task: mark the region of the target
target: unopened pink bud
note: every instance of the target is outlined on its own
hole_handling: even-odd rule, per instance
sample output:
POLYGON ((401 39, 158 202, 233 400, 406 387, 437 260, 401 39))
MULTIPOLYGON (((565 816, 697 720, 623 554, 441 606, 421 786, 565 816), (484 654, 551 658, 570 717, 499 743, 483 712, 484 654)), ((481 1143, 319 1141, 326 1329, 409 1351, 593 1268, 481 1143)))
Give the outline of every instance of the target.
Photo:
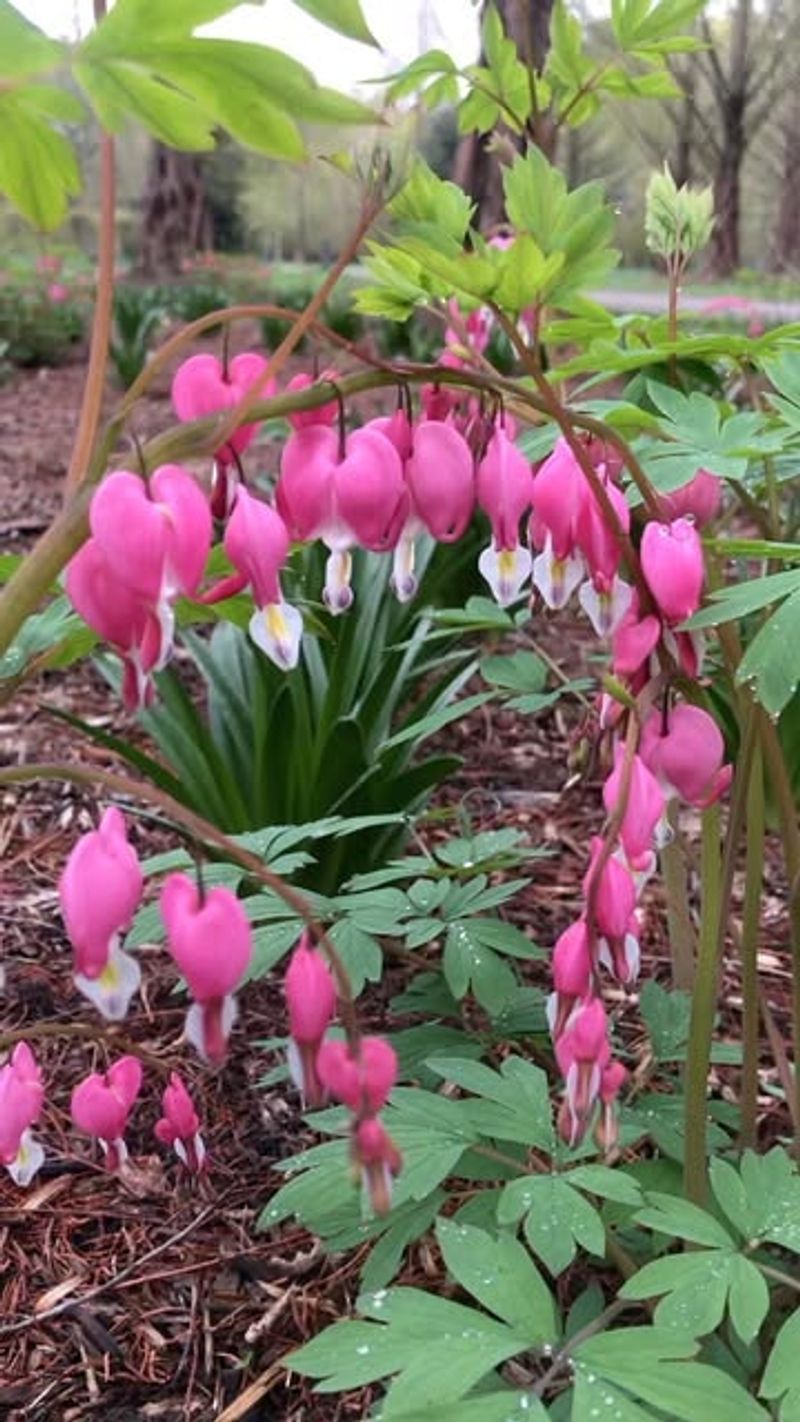
MULTIPOLYGON (((656 778, 638 754, 634 754, 629 771, 627 800, 620 829, 620 837, 628 862, 635 868, 642 867, 642 863, 652 851, 655 832, 664 815, 665 805, 664 795, 656 778)), ((616 810, 624 777, 624 753, 618 743, 615 749, 615 767, 605 783, 603 790, 604 805, 609 814, 616 810)))
POLYGON ((155 1135, 161 1143, 173 1147, 180 1160, 192 1171, 198 1171, 202 1168, 206 1154, 200 1131, 200 1122, 191 1097, 181 1077, 173 1071, 162 1096, 163 1117, 156 1122, 155 1135))
POLYGON ((682 518, 690 518, 701 527, 713 521, 718 515, 722 499, 722 480, 715 474, 702 468, 691 480, 680 488, 660 496, 663 504, 671 520, 682 518))

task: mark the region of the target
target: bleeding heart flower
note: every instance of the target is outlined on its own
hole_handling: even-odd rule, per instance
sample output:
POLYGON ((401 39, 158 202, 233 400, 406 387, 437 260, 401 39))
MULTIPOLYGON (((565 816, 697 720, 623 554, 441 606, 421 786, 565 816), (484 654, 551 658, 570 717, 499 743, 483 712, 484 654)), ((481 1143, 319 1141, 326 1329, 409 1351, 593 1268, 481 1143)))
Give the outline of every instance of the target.
POLYGON ((694 477, 681 487, 659 496, 670 519, 691 518, 699 528, 711 522, 718 516, 722 500, 722 481, 718 475, 701 468, 694 477))
POLYGON ((416 537, 425 530, 438 541, 450 542, 460 538, 468 525, 474 506, 474 459, 468 443, 454 426, 426 419, 409 433, 414 438, 405 465, 405 476, 410 502, 409 512, 395 547, 392 582, 396 595, 401 602, 408 601, 416 593, 417 581, 414 572, 416 537))
POLYGON ((98 829, 82 836, 72 850, 59 880, 59 895, 65 924, 74 952, 74 980, 78 989, 108 1020, 117 1021, 125 1017, 131 1000, 140 987, 141 971, 136 959, 121 949, 121 936, 129 926, 141 900, 143 876, 137 855, 127 838, 125 820, 119 809, 110 806, 103 815, 98 829))
POLYGON ((127 1055, 117 1060, 105 1074, 92 1073, 73 1090, 70 1109, 73 1122, 78 1130, 98 1140, 103 1150, 107 1169, 114 1172, 127 1158, 127 1149, 124 1138, 131 1110, 141 1088, 142 1070, 137 1058, 127 1055))
POLYGON ((732 766, 723 764, 725 751, 723 737, 713 717, 702 708, 681 702, 670 710, 665 726, 660 714, 654 711, 644 725, 640 746, 641 757, 660 781, 667 794, 677 796, 696 808, 706 808, 729 789, 733 774, 732 766))
POLYGON ((290 1043, 289 1052, 289 1067, 291 1076, 301 1093, 305 1104, 316 1107, 324 1103, 324 1093, 316 1071, 317 1054, 336 1011, 336 994, 334 982, 328 966, 306 932, 302 936, 293 954, 285 976, 284 987, 289 1016, 290 1043))
POLYGON ((402 1167, 402 1157, 382 1123, 377 1118, 371 1117, 358 1122, 355 1128, 352 1141, 352 1152, 354 1163, 361 1171, 364 1191, 375 1214, 379 1216, 387 1215, 391 1207, 392 1181, 399 1173, 402 1167))
POLYGON ((24 1041, 15 1046, 10 1061, 0 1068, 0 1161, 6 1168, 13 1181, 20 1187, 27 1186, 41 1167, 45 1152, 32 1135, 31 1128, 39 1118, 44 1099, 44 1087, 41 1073, 31 1049, 24 1041))
POLYGON ((384 1107, 397 1078, 397 1057, 390 1044, 381 1037, 367 1036, 360 1040, 355 1057, 346 1042, 329 1040, 322 1043, 317 1056, 316 1067, 319 1080, 333 1098, 339 1101, 355 1113, 374 1115, 384 1107))
MULTIPOLYGON (((178 367, 172 382, 172 401, 176 416, 181 421, 191 421, 210 417, 233 409, 243 401, 268 367, 266 359, 255 352, 245 352, 233 357, 225 370, 217 358, 210 354, 200 354, 190 357, 178 367)), ((258 431, 258 422, 241 425, 216 452, 215 457, 218 463, 225 466, 235 461, 235 455, 241 455, 251 443, 258 431)), ((262 397, 269 398, 275 391, 275 382, 270 380, 264 388, 262 397)))
MULTIPOLYGON (((657 832, 665 817, 665 798, 657 779, 639 755, 634 755, 630 767, 627 802, 620 829, 620 839, 631 870, 641 871, 650 867, 654 858, 653 845, 657 840, 657 832)), ((603 788, 603 797, 606 810, 610 815, 617 807, 623 778, 624 753, 618 743, 615 747, 615 765, 603 788)))
POLYGON ((198 1172, 203 1169, 207 1154, 200 1130, 200 1122, 191 1097, 179 1073, 171 1072, 168 1085, 162 1095, 163 1116, 156 1122, 155 1137, 163 1144, 173 1147, 178 1158, 191 1172, 198 1172))
POLYGON ((529 463, 501 427, 490 438, 486 452, 477 467, 476 488, 478 502, 490 519, 493 537, 492 545, 483 551, 479 560, 479 568, 500 606, 508 606, 518 598, 531 569, 532 562, 529 550, 521 545, 519 538, 519 521, 531 505, 533 482, 529 463))
POLYGON ((582 919, 574 923, 560 935, 554 947, 552 962, 552 972, 554 991, 547 1000, 547 1015, 552 1037, 555 1042, 567 1026, 577 1006, 592 995, 593 969, 587 923, 582 919))
MULTIPOLYGON (((242 485, 237 491, 235 504, 225 532, 224 545, 228 557, 239 573, 239 578, 251 587, 257 608, 249 624, 250 635, 255 644, 282 670, 290 670, 298 664, 303 628, 302 614, 283 600, 279 575, 286 562, 290 546, 289 534, 279 513, 263 500, 256 499, 242 485)), ((233 583, 225 585, 227 594, 232 590, 233 583)))
POLYGON ((187 982, 193 1001, 186 1018, 186 1037, 204 1059, 216 1065, 225 1060, 228 1038, 238 1015, 233 994, 250 962, 252 951, 252 935, 249 921, 239 899, 227 888, 215 887, 205 893, 186 874, 172 873, 163 883, 160 899, 161 912, 167 931, 167 948, 187 982))
POLYGON ((394 548, 406 518, 408 504, 402 462, 393 443, 379 430, 367 425, 350 434, 342 450, 335 431, 315 426, 294 433, 283 448, 277 505, 292 537, 304 540, 320 537, 330 549, 323 598, 334 615, 346 611, 352 603, 351 573, 352 569, 351 549, 357 544, 376 552, 394 548))
POLYGON ((611 1051, 608 1039, 608 1021, 602 1001, 593 997, 576 1011, 567 1030, 560 1035, 555 1044, 556 1060, 565 1079, 565 1097, 562 1111, 559 1116, 559 1127, 569 1145, 574 1146, 579 1142, 586 1130, 600 1091, 602 1075, 610 1060, 611 1051))
POLYGON ((637 893, 635 880, 626 865, 612 855, 598 868, 603 850, 603 840, 597 835, 591 842, 590 864, 583 882, 584 893, 593 903, 595 920, 598 931, 598 958, 624 985, 633 982, 638 975, 640 956, 638 937, 638 925, 634 915, 637 893))
POLYGON ((558 440, 552 453, 540 466, 534 477, 532 495, 533 512, 530 526, 531 540, 541 551, 533 562, 533 582, 548 607, 555 610, 562 609, 585 576, 585 564, 577 542, 578 514, 589 497, 586 479, 568 443, 563 438, 558 440))
POLYGON ((121 657, 123 664, 122 698, 126 710, 133 712, 151 704, 154 696, 151 674, 162 668, 170 654, 172 630, 171 610, 167 609, 168 616, 151 607, 120 581, 96 540, 89 539, 67 565, 65 584, 68 597, 81 617, 121 657))
POLYGON ((658 618, 650 614, 640 617, 638 594, 634 589, 629 607, 614 634, 612 645, 612 660, 614 675, 631 679, 643 670, 659 639, 661 628, 658 618))
MULTIPOLYGON (((587 496, 579 511, 576 524, 577 542, 585 561, 590 580, 580 588, 579 599, 597 634, 604 637, 612 635, 620 625, 631 603, 632 588, 617 576, 622 556, 618 533, 611 526, 592 491, 587 489, 587 496)), ((627 534, 630 526, 630 510, 622 491, 610 481, 604 480, 605 491, 615 515, 618 528, 627 534)))
POLYGON ((679 623, 692 615, 699 608, 704 580, 704 566, 702 544, 694 524, 684 517, 667 524, 651 521, 646 526, 641 541, 641 561, 643 574, 661 613, 668 622, 679 623))

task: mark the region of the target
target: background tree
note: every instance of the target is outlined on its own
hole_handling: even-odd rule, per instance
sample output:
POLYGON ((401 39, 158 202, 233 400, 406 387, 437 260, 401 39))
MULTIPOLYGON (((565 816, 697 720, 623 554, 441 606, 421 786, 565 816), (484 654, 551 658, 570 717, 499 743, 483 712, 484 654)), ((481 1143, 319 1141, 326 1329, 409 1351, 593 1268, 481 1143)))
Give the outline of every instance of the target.
POLYGON ((138 266, 142 275, 152 279, 179 274, 187 259, 202 251, 210 250, 213 244, 213 230, 210 211, 206 196, 201 156, 197 153, 178 151, 155 141, 152 151, 144 197, 138 266))

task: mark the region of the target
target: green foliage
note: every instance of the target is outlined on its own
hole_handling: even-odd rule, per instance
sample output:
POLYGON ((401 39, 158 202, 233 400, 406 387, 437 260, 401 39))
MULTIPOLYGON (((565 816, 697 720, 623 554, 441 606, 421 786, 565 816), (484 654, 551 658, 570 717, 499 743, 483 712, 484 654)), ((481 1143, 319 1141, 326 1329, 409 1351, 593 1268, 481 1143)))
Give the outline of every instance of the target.
MULTIPOLYGON (((452 590, 459 571, 475 555, 468 539, 458 546, 423 551, 421 591, 416 602, 400 606, 388 593, 388 563, 377 555, 356 556, 356 606, 347 618, 335 620, 321 612, 309 616, 300 667, 288 675, 273 667, 235 624, 226 620, 207 642, 187 631, 185 644, 205 685, 205 708, 172 668, 159 675, 159 702, 141 718, 159 751, 159 761, 119 739, 114 747, 165 787, 226 830, 239 831, 272 823, 303 823, 332 813, 411 814, 424 804, 431 791, 457 763, 452 756, 433 753, 420 760, 419 748, 438 730, 490 696, 488 691, 460 702, 454 699, 476 668, 475 657, 463 639, 471 623, 429 646, 430 618, 425 604, 452 590)), ((329 887, 347 876, 348 865, 365 867, 382 862, 404 835, 396 826, 382 834, 366 833, 345 848, 338 845, 320 873, 329 887)), ((299 596, 322 585, 322 552, 309 547, 298 555, 295 577, 299 596)), ((246 620, 247 610, 243 599, 218 609, 223 619, 246 620)))
POLYGON ((34 286, 11 284, 0 287, 0 340, 4 347, 4 353, 12 364, 21 367, 56 366, 67 361, 85 332, 85 317, 83 305, 70 295, 64 300, 54 301, 49 297, 45 286, 40 283, 34 286))
MULTIPOLYGON (((89 114, 71 91, 48 82, 50 74, 68 73, 79 86, 100 123, 108 132, 119 133, 132 119, 161 141, 178 149, 203 150, 215 147, 215 130, 222 129, 247 146, 282 159, 303 160, 307 151, 299 124, 363 124, 375 116, 359 102, 318 85, 308 68, 281 52, 256 44, 196 37, 195 28, 234 9, 234 0, 174 0, 167 6, 151 0, 120 0, 74 51, 51 41, 19 15, 9 0, 0 0, 0 24, 5 82, 0 97, 0 187, 27 220, 46 231, 63 222, 69 200, 82 186, 75 149, 61 126, 85 121, 89 114)), ((304 7, 338 29, 370 41, 357 0, 337 0, 336 5, 308 0, 304 7)))
POLYGON ((696 190, 685 184, 678 188, 669 169, 667 165, 662 172, 654 172, 648 185, 646 199, 645 224, 646 244, 651 251, 683 270, 688 260, 704 248, 710 240, 714 223, 713 195, 710 187, 696 190))
POLYGON ((126 390, 142 371, 150 354, 150 344, 164 318, 164 310, 161 304, 159 293, 150 288, 124 287, 118 286, 114 292, 113 331, 109 352, 120 386, 126 390))
POLYGON ((387 95, 390 102, 418 91, 429 108, 443 103, 456 104, 460 131, 490 133, 500 122, 516 133, 529 133, 539 115, 546 112, 557 125, 581 126, 598 113, 604 97, 625 100, 677 97, 682 91, 665 65, 665 56, 699 48, 698 41, 684 31, 692 26, 705 0, 614 0, 612 7, 612 35, 616 51, 611 55, 593 56, 585 45, 586 30, 564 0, 556 0, 551 15, 550 43, 541 74, 535 71, 504 29, 499 12, 493 3, 484 7, 481 36, 484 62, 459 72, 450 56, 440 49, 427 52, 391 77, 387 95), (466 81, 467 92, 464 96, 458 80, 466 81))

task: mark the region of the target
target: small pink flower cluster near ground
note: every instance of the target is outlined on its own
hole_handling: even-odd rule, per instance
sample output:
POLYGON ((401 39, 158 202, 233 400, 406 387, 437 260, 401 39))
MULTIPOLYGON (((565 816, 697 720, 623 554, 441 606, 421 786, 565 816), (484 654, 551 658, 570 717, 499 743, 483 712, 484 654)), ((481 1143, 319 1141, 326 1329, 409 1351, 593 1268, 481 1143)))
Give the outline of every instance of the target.
MULTIPOLYGON (((142 981, 138 960, 123 948, 123 940, 142 899, 144 877, 121 812, 113 806, 104 812, 98 829, 82 835, 71 852, 58 883, 61 909, 73 952, 75 986, 110 1021, 121 1021, 142 981)), ((207 891, 183 873, 171 873, 164 881, 159 899, 169 952, 186 982, 191 999, 184 1034, 206 1063, 219 1066, 226 1058, 228 1039, 237 1016, 236 993, 253 955, 251 928, 242 904, 230 890, 216 886, 207 891)), ((0 1072, 0 1159, 18 1184, 27 1184, 43 1162, 43 1151, 30 1132, 39 1117, 44 1099, 42 1076, 29 1045, 21 1042, 0 1072)), ((125 1055, 103 1073, 92 1073, 73 1090, 71 1109, 75 1127, 101 1143, 108 1168, 114 1170, 125 1162, 125 1129, 143 1080, 138 1059, 125 1055)), ((155 1128, 158 1140, 173 1147, 180 1160, 192 1171, 200 1170, 206 1157, 198 1117, 182 1079, 173 1072, 162 1099, 162 1116, 155 1128)))
MULTIPOLYGON (((46 1159, 43 1147, 31 1132, 41 1115, 46 1096, 43 1076, 30 1045, 23 1041, 16 1045, 9 1061, 0 1068, 0 1161, 18 1186, 27 1187, 46 1159)), ((113 1062, 104 1073, 91 1073, 73 1089, 70 1105, 71 1120, 78 1131, 99 1142, 108 1171, 117 1171, 124 1165, 128 1154, 125 1139, 129 1118, 142 1086, 142 1067, 136 1058, 127 1054, 113 1062)), ((172 1073, 162 1098, 163 1116, 154 1127, 157 1140, 173 1147, 180 1161, 193 1173, 203 1168, 206 1155, 198 1118, 187 1089, 178 1073, 172 1073)))
MULTIPOLYGON (((104 812, 99 828, 83 835, 74 847, 60 878, 59 891, 64 921, 74 952, 74 979, 77 989, 110 1021, 123 1019, 140 985, 141 971, 137 960, 121 948, 122 940, 141 902, 144 880, 136 853, 128 838, 123 814, 115 806, 104 812)), ((240 900, 227 888, 217 886, 207 891, 185 874, 171 873, 161 888, 160 907, 166 930, 168 951, 185 979, 192 1001, 186 1016, 186 1037, 205 1061, 216 1065, 225 1060, 227 1041, 238 1014, 234 994, 249 965, 253 948, 250 925, 240 900)))
POLYGON ((329 1098, 346 1106, 352 1112, 351 1155, 375 1214, 386 1214, 390 1208, 392 1180, 401 1170, 401 1156, 379 1116, 397 1079, 397 1056, 388 1042, 377 1036, 359 1037, 355 1043, 327 1037, 336 1009, 336 989, 330 970, 308 934, 304 933, 293 953, 284 979, 290 1031, 289 1068, 306 1106, 321 1107, 329 1098))

